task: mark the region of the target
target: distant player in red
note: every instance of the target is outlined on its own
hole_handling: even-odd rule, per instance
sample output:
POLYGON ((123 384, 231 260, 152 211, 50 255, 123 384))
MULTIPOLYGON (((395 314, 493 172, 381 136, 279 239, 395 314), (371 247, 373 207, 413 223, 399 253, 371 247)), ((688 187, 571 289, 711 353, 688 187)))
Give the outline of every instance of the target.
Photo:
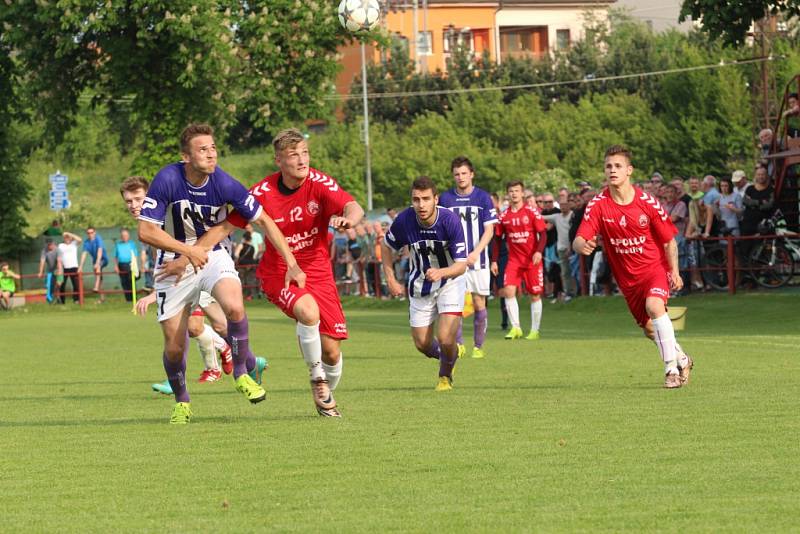
MULTIPOLYGON (((273 142, 276 163, 280 170, 252 186, 249 191, 274 221, 284 235, 300 267, 307 274, 305 287, 285 284, 286 264, 269 242, 256 271, 266 296, 287 315, 297 321, 297 335, 304 359, 309 369, 313 396, 318 413, 323 416, 340 416, 332 394, 342 374, 342 360, 339 342, 348 337, 345 319, 331 267, 328 239, 328 224, 339 229, 353 228, 363 218, 364 212, 357 202, 332 178, 309 166, 309 150, 303 134, 298 129, 288 129, 278 133, 273 142)), ((235 212, 227 219, 233 224, 243 228, 247 222, 235 212)))
POLYGON ((617 144, 606 151, 604 167, 609 186, 588 203, 572 247, 577 253, 588 255, 596 248, 598 234, 603 238, 603 251, 615 278, 638 325, 643 328, 644 334, 655 342, 665 365, 665 388, 679 388, 688 381, 693 363, 676 341, 672 323, 665 310, 670 290, 680 290, 683 284, 679 272, 677 245, 674 237, 677 231, 667 213, 656 198, 631 184, 632 167, 630 150, 617 144))
MULTIPOLYGON (((516 298, 517 290, 524 284, 525 292, 530 296, 531 308, 531 329, 526 339, 534 340, 539 338, 539 330, 542 312, 541 295, 544 287, 543 268, 543 253, 546 243, 546 228, 544 220, 538 210, 524 201, 524 184, 520 181, 511 181, 506 188, 509 198, 509 208, 497 217, 499 222, 495 225, 495 234, 498 239, 505 234, 508 251, 508 261, 504 276, 504 286, 498 294, 504 298, 511 328, 504 339, 518 339, 523 337, 519 316, 519 306, 516 298)), ((496 276, 498 272, 499 241, 495 239, 492 251, 491 271, 496 276)))

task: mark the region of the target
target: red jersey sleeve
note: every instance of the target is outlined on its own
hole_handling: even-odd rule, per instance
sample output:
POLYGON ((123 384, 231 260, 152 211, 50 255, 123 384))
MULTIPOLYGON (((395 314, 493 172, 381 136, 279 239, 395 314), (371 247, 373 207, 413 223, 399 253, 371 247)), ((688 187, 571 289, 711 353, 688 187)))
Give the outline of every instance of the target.
MULTIPOLYGON (((227 215, 226 220, 235 226, 243 229, 251 221, 247 221, 239 212, 234 209, 227 215)), ((255 184, 248 190, 258 202, 263 204, 260 197, 261 194, 258 189, 259 187, 266 179, 264 179, 255 184)))
POLYGON ((314 182, 319 192, 319 198, 321 205, 321 211, 325 220, 333 216, 342 214, 345 205, 355 199, 341 187, 335 179, 320 172, 314 169, 310 169, 309 179, 314 182))
POLYGON ((533 216, 533 228, 536 233, 546 232, 546 223, 540 212, 536 209, 532 207, 527 208, 532 212, 533 216))
POLYGON ((678 232, 666 211, 657 199, 647 194, 643 194, 642 199, 643 200, 650 219, 650 225, 653 236, 659 243, 663 244, 668 242, 673 239, 678 232))
POLYGON ((600 202, 602 199, 600 195, 596 195, 587 205, 584 214, 583 219, 580 224, 576 235, 588 240, 592 239, 599 234, 601 217, 600 208, 600 202))

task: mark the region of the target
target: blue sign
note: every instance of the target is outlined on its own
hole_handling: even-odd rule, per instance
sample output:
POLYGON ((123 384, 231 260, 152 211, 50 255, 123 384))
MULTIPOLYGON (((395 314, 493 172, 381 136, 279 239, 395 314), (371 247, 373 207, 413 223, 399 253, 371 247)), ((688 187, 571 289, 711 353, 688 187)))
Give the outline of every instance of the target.
POLYGON ((56 171, 56 173, 49 176, 49 180, 51 184, 55 184, 57 183, 62 184, 66 184, 68 181, 68 176, 61 174, 60 171, 56 171))
POLYGON ((66 198, 57 200, 51 199, 50 205, 50 209, 56 211, 69 208, 71 206, 71 202, 66 198))
POLYGON ((52 183, 51 186, 51 191, 67 191, 67 185, 68 184, 59 182, 60 183, 52 183))
POLYGON ((50 197, 51 201, 54 200, 58 200, 67 199, 69 195, 68 191, 64 190, 62 191, 50 191, 50 197))

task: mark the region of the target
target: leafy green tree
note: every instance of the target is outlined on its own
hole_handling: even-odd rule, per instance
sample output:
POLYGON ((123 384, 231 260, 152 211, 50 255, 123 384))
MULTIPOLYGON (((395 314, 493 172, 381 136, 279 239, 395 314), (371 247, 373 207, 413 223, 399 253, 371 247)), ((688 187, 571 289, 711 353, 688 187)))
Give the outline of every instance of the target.
POLYGON ((679 21, 683 22, 690 17, 699 23, 703 29, 713 39, 721 38, 728 45, 739 45, 743 44, 753 23, 763 18, 768 14, 782 14, 787 18, 800 16, 800 1, 796 0, 746 0, 734 2, 720 2, 716 0, 683 0, 679 21))
MULTIPOLYGON (((79 97, 90 90, 94 101, 107 103, 111 112, 119 110, 117 103, 124 100, 143 155, 134 162, 135 171, 150 173, 177 155, 177 134, 190 121, 207 121, 216 127, 222 142, 228 127, 244 117, 257 129, 268 131, 276 125, 321 114, 327 109, 322 99, 336 70, 335 48, 345 35, 337 30, 333 2, 299 2, 292 0, 219 1, 209 0, 111 0, 107 2, 76 0, 67 3, 30 1, 7 2, 0 16, 6 28, 5 34, 26 74, 25 85, 31 106, 45 123, 51 139, 60 140, 73 124, 77 114, 79 97)), ((135 141, 127 137, 120 142, 128 149, 135 141)))
POLYGON ((12 60, 8 44, 0 36, 0 92, 3 96, 0 100, 0 188, 3 192, 3 206, 0 210, 0 256, 15 256, 27 248, 27 243, 23 233, 27 223, 25 218, 30 190, 22 175, 22 159, 18 147, 13 140, 13 124, 16 96, 14 79, 17 74, 12 60))

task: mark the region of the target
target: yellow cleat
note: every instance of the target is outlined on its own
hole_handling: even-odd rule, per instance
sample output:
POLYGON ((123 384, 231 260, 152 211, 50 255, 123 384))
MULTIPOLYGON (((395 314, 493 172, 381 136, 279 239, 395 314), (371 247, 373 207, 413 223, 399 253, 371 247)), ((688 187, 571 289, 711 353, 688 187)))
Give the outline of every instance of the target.
POLYGON ((192 413, 190 408, 190 404, 186 402, 179 402, 175 404, 170 420, 170 424, 188 424, 193 414, 192 413))
POLYGON ((475 359, 480 359, 485 357, 485 354, 482 348, 476 347, 474 347, 472 352, 471 357, 475 359))
POLYGON ((466 349, 465 345, 461 344, 456 345, 458 348, 457 357, 460 358, 464 357, 466 354, 466 349))
POLYGON ((437 384, 434 390, 438 392, 448 391, 452 390, 452 378, 445 376, 440 376, 437 384))
POLYGON ((520 327, 512 327, 506 335, 505 338, 507 340, 521 339, 523 337, 523 333, 520 327))
POLYGON ((533 330, 524 338, 527 340, 536 340, 540 339, 540 336, 539 331, 535 331, 533 330))
POLYGON ((247 374, 243 374, 236 379, 236 389, 240 392, 253 404, 263 401, 266 397, 266 393, 262 386, 258 384, 247 374))

